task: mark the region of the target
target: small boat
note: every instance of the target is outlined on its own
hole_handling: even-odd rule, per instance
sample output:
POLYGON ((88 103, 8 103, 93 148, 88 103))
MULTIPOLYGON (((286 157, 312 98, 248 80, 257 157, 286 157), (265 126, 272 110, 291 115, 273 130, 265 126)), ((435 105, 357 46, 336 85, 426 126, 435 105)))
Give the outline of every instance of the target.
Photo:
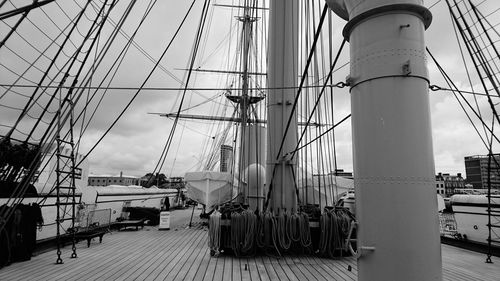
MULTIPOLYGON (((469 194, 457 194, 452 196, 450 200, 457 227, 457 232, 458 236, 465 240, 483 244, 488 243, 488 239, 490 239, 500 242, 499 237, 495 237, 495 233, 493 231, 490 238, 488 224, 493 223, 488 221, 488 198, 486 194, 477 195, 469 194)), ((500 196, 492 194, 489 206, 493 213, 500 209, 500 196)), ((492 214, 493 220, 498 218, 492 214)), ((500 244, 492 244, 492 246, 500 246, 500 244)))
POLYGON ((233 176, 228 172, 204 171, 199 172, 189 172, 185 174, 185 177, 187 192, 190 198, 205 206, 205 208, 211 208, 224 202, 229 201, 233 198, 233 176))

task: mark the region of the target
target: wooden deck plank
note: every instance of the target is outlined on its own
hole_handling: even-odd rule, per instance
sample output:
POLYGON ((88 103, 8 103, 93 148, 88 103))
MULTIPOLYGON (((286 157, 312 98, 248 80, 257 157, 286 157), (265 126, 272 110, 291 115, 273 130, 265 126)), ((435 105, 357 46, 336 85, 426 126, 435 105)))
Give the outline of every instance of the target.
MULTIPOLYGON (((156 229, 148 231, 147 236, 143 236, 144 232, 137 233, 132 239, 127 241, 127 243, 123 243, 122 248, 110 249, 106 255, 110 258, 101 259, 101 263, 93 263, 86 269, 87 273, 91 274, 92 270, 98 270, 106 275, 111 280, 122 277, 127 272, 129 272, 130 268, 135 266, 143 260, 139 259, 127 259, 127 263, 120 263, 121 260, 129 256, 137 256, 137 252, 144 252, 148 253, 152 252, 156 252, 157 246, 163 238, 162 236, 158 234, 156 229), (148 241, 142 241, 145 237, 149 237, 148 241), (123 269, 118 271, 117 268, 123 269), (117 266, 113 265, 117 262, 117 266)), ((89 278, 83 278, 89 281, 89 278)), ((95 280, 94 278, 90 278, 90 280, 95 280)))
POLYGON ((209 281, 212 280, 222 280, 222 273, 224 270, 224 258, 219 256, 220 257, 212 257, 211 262, 207 270, 207 274, 203 280, 209 281))
POLYGON ((251 277, 248 263, 249 263, 247 258, 238 258, 239 262, 240 269, 241 273, 241 280, 244 281, 251 281, 251 277))
POLYGON ((232 280, 232 269, 233 267, 232 263, 233 261, 232 257, 229 257, 226 255, 223 256, 224 262, 224 267, 222 277, 222 281, 228 281, 232 280))
POLYGON ((326 277, 327 275, 320 271, 314 262, 311 261, 308 255, 304 255, 302 256, 298 256, 300 264, 300 268, 304 271, 306 271, 320 281, 327 281, 330 280, 326 277))
POLYGON ((261 261, 265 271, 270 280, 281 280, 278 276, 276 272, 272 266, 270 261, 268 257, 262 257, 262 256, 258 258, 261 260, 261 261))
POLYGON ((225 260, 223 259, 226 257, 220 257, 220 256, 215 259, 217 259, 217 263, 215 267, 214 277, 213 280, 222 280, 224 275, 225 260))
MULTIPOLYGON (((95 272, 91 271, 90 268, 100 267, 99 265, 107 264, 113 262, 114 257, 112 256, 117 254, 122 256, 126 255, 127 251, 131 250, 131 248, 126 248, 122 247, 118 248, 112 247, 108 247, 110 248, 100 250, 95 254, 83 255, 82 252, 79 256, 80 261, 75 266, 71 268, 59 277, 62 280, 72 280, 93 279, 95 272), (113 255, 109 254, 113 252, 113 255)), ((139 250, 143 247, 137 246, 136 249, 139 250)))
MULTIPOLYGON (((155 240, 155 243, 150 243, 148 247, 143 251, 142 255, 135 254, 135 262, 130 264, 123 270, 118 272, 110 277, 110 280, 124 280, 128 278, 131 274, 136 274, 136 271, 140 270, 153 260, 159 255, 161 255, 164 253, 162 250, 158 250, 158 240, 155 240), (147 254, 147 257, 143 256, 147 254)), ((182 240, 177 236, 173 236, 170 241, 171 244, 175 244, 182 240)))
POLYGON ((306 277, 307 278, 311 280, 316 280, 321 281, 326 280, 318 271, 314 269, 315 265, 310 263, 309 262, 308 257, 305 255, 300 255, 302 256, 298 256, 294 259, 295 265, 296 263, 297 267, 306 277))
MULTIPOLYGON (((119 244, 108 245, 108 244, 102 245, 106 248, 101 249, 92 251, 90 249, 84 252, 80 252, 78 259, 81 259, 83 261, 76 263, 78 264, 60 276, 61 280, 65 278, 69 280, 72 276, 76 274, 80 276, 86 276, 85 271, 90 267, 101 264, 106 264, 108 261, 113 259, 113 257, 107 253, 112 253, 116 254, 125 255, 127 251, 131 251, 132 249, 128 247, 124 247, 120 242, 119 244)), ((141 247, 138 244, 135 249, 140 251, 141 247)), ((86 275, 90 278, 94 275, 86 275)), ((132 246, 133 244, 129 245, 132 246)))
POLYGON ((182 277, 186 275, 186 271, 189 270, 190 266, 194 264, 199 256, 201 252, 203 252, 206 247, 207 243, 207 239, 206 235, 199 235, 199 238, 197 242, 193 244, 193 247, 191 247, 191 251, 187 253, 185 257, 177 263, 175 267, 165 276, 165 272, 162 272, 157 278, 167 278, 170 280, 179 280, 178 278, 182 277))
POLYGON ((185 279, 188 280, 199 280, 197 281, 203 280, 204 277, 207 270, 208 265, 211 258, 210 254, 209 253, 208 246, 207 249, 206 253, 202 258, 200 261, 200 264, 198 268, 197 269, 196 273, 193 277, 192 279, 185 279))
POLYGON ((240 262, 240 259, 232 258, 232 280, 241 280, 242 278, 240 262))
MULTIPOLYGON (((115 243, 108 243, 108 239, 104 239, 102 244, 92 245, 88 249, 85 242, 77 244, 81 247, 77 249, 78 259, 65 259, 65 269, 61 270, 64 273, 59 276, 54 276, 52 271, 50 272, 47 279, 55 277, 61 280, 70 280, 71 278, 75 278, 79 275, 81 276, 88 267, 89 262, 94 262, 97 260, 103 262, 103 259, 108 255, 102 253, 106 253, 110 249, 120 247, 121 243, 116 243, 120 241, 116 239, 111 240, 115 243)), ((44 276, 39 275, 39 279, 44 279, 44 276)), ((71 253, 67 253, 68 257, 71 253)))
MULTIPOLYGON (((223 279, 223 275, 225 263, 224 258, 225 257, 214 257, 212 258, 216 260, 216 263, 213 274, 213 280, 221 280, 223 279)), ((207 279, 210 280, 212 279, 207 279)))
MULTIPOLYGON (((13 264, 0 270, 0 280, 95 280, 132 279, 143 280, 149 278, 159 280, 239 280, 278 280, 282 281, 293 280, 356 280, 357 271, 356 260, 351 257, 339 259, 328 259, 305 255, 291 256, 278 259, 266 256, 240 258, 224 255, 217 257, 210 257, 207 245, 207 232, 201 229, 194 229, 165 232, 160 232, 153 227, 148 230, 115 232, 107 235, 102 244, 93 243, 89 249, 84 242, 77 244, 78 259, 68 259, 72 247, 65 247, 63 256, 65 264, 61 265, 54 265, 56 256, 54 251, 39 254, 30 261, 13 264), (346 270, 348 266, 352 267, 351 271, 346 270)), ((457 281, 496 281, 500 275, 500 258, 493 257, 494 264, 486 264, 484 255, 446 245, 443 245, 443 279, 457 281)))
MULTIPOLYGON (((160 235, 153 242, 148 244, 150 247, 145 247, 139 243, 136 243, 138 247, 131 248, 122 255, 120 259, 118 259, 112 267, 108 267, 107 270, 103 270, 102 274, 96 274, 95 280, 109 280, 118 276, 123 272, 127 271, 136 261, 135 251, 152 251, 156 248, 155 244, 159 243, 159 241, 163 239, 160 235)), ((175 238, 173 237, 168 237, 169 242, 175 238)))
POLYGON ((334 280, 351 280, 344 273, 340 272, 339 272, 338 268, 334 267, 329 261, 331 260, 323 258, 312 256, 310 257, 316 262, 317 266, 321 268, 324 272, 328 273, 333 279, 334 280))
POLYGON ((211 257, 209 261, 209 263, 207 269, 203 278, 204 281, 217 280, 221 280, 215 278, 215 273, 218 263, 220 266, 220 259, 217 257, 211 257))
POLYGON ((247 259, 248 265, 248 269, 250 277, 252 281, 261 281, 263 280, 261 275, 261 271, 260 273, 256 264, 255 257, 248 257, 247 259))
POLYGON ((306 262, 312 266, 309 266, 311 269, 316 271, 318 276, 322 276, 320 277, 324 280, 332 280, 333 277, 328 274, 321 266, 318 266, 317 262, 309 255, 308 255, 304 258, 308 261, 306 262))
POLYGON ((207 256, 209 256, 209 247, 205 247, 201 249, 201 250, 195 261, 195 263, 189 267, 189 270, 187 270, 185 276, 177 276, 180 278, 177 280, 189 281, 194 279, 202 263, 202 260, 207 256))
MULTIPOLYGON (((100 273, 87 280, 108 280, 116 278, 120 276, 136 263, 138 262, 134 257, 136 256, 135 252, 140 251, 155 252, 162 240, 168 239, 169 241, 174 237, 164 237, 156 233, 145 246, 141 241, 142 235, 138 236, 133 240, 129 240, 128 245, 123 246, 125 250, 115 249, 109 251, 110 259, 102 262, 102 264, 95 267, 95 270, 100 272, 100 273), (113 266, 110 265, 111 262, 113 266)), ((152 229, 149 231, 159 231, 156 229, 152 229)))
POLYGON ((279 258, 275 260, 279 263, 278 264, 282 269, 289 280, 295 281, 299 281, 301 279, 297 278, 297 277, 288 265, 285 259, 283 258, 279 258))
MULTIPOLYGON (((175 257, 170 262, 166 263, 166 266, 155 276, 153 276, 155 280, 169 280, 173 279, 182 265, 186 263, 190 259, 194 259, 193 252, 197 249, 201 249, 201 245, 198 243, 206 241, 206 235, 198 235, 194 234, 192 239, 190 243, 185 247, 178 254, 172 255, 175 257)), ((165 262, 161 263, 165 265, 165 262)))
MULTIPOLYGON (((77 249, 78 259, 65 259, 65 264, 59 269, 62 273, 62 274, 55 276, 53 270, 44 275, 40 274, 37 274, 41 281, 45 279, 50 280, 58 279, 63 280, 74 280, 80 278, 92 276, 86 274, 90 267, 100 263, 106 263, 108 259, 113 259, 109 255, 105 254, 109 251, 116 251, 115 249, 121 248, 122 243, 108 243, 105 239, 103 243, 92 247, 87 248, 86 243, 81 243, 77 244, 82 248, 77 249)), ((118 249, 117 253, 121 253, 118 249)), ((56 265, 58 268, 60 265, 56 265)))
MULTIPOLYGON (((65 270, 69 270, 73 268, 75 259, 69 259, 72 252, 71 246, 67 246, 64 248, 62 248, 62 256, 64 264, 60 265, 56 265, 55 263, 57 256, 55 250, 42 254, 32 257, 32 261, 37 261, 33 262, 28 261, 26 262, 16 263, 15 271, 20 271, 27 275, 31 275, 36 276, 40 279, 42 279, 46 276, 51 274, 54 270, 52 266, 60 267, 65 270)), ((82 252, 88 252, 87 245, 83 241, 77 244, 77 253, 80 257, 82 252)), ((22 277, 17 278, 13 275, 10 280, 14 281, 23 280, 22 277)), ((11 266, 5 268, 6 272, 9 272, 9 269, 14 268, 11 266)), ((108 241, 102 241, 104 242, 108 243, 108 241)), ((112 242, 118 242, 117 240, 112 242)))
POLYGON ((331 264, 331 268, 339 275, 344 279, 342 280, 350 280, 354 281, 358 279, 357 278, 356 276, 352 271, 348 271, 348 265, 342 262, 343 261, 338 259, 332 261, 337 261, 332 263, 327 261, 329 260, 327 259, 323 259, 324 261, 323 266, 325 266, 325 263, 331 264))
POLYGON ((162 265, 168 266, 172 261, 185 252, 187 247, 194 241, 196 235, 181 231, 178 236, 180 240, 173 244, 168 244, 162 245, 158 250, 159 254, 149 261, 147 266, 140 267, 139 269, 135 271, 132 275, 128 276, 125 280, 135 280, 140 277, 143 280, 154 280, 159 273, 164 269, 162 265))
POLYGON ((285 255, 279 260, 283 262, 282 265, 286 265, 292 272, 295 277, 299 280, 308 280, 306 277, 297 266, 295 263, 294 259, 295 258, 288 255, 285 255))
POLYGON ((268 273, 265 267, 261 258, 257 256, 252 258, 258 273, 261 281, 270 281, 272 280, 268 274, 268 273))
MULTIPOLYGON (((98 248, 97 247, 92 250, 89 250, 84 253, 81 253, 79 259, 82 259, 81 265, 76 266, 67 272, 64 278, 67 278, 67 280, 72 280, 92 278, 93 274, 88 274, 89 272, 92 273, 91 268, 95 269, 95 268, 111 262, 116 254, 122 255, 134 247, 138 250, 142 249, 139 245, 135 245, 135 243, 131 243, 127 245, 123 245, 122 243, 112 244, 114 245, 105 244, 98 248), (86 253, 93 251, 93 254, 85 255, 86 253)), ((130 241, 135 241, 136 237, 130 237, 130 241)), ((114 235, 120 236, 119 232, 114 235)), ((142 234, 137 233, 138 237, 142 234)))
POLYGON ((478 279, 483 280, 498 280, 498 276, 500 276, 500 266, 497 265, 500 263, 500 258, 492 256, 493 264, 485 264, 486 256, 487 255, 447 245, 442 245, 443 269, 450 269, 466 277, 470 280, 478 279))
MULTIPOLYGON (((445 275, 451 278, 452 280, 457 281, 474 281, 470 279, 468 278, 470 277, 464 276, 458 273, 448 269, 444 269, 443 271, 443 275, 445 275)), ((476 281, 478 280, 476 279, 473 280, 476 281)))

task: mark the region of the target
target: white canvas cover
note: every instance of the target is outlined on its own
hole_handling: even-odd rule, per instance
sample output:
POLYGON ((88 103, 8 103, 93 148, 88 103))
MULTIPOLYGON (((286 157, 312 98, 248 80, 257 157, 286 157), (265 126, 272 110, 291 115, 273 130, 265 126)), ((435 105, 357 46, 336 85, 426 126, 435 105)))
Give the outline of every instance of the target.
POLYGON ((319 204, 322 209, 327 205, 330 206, 334 205, 337 200, 349 190, 354 189, 354 182, 352 179, 346 178, 340 176, 328 175, 316 176, 312 177, 308 175, 307 179, 303 179, 299 178, 298 183, 298 191, 301 204, 319 204))
POLYGON ((199 172, 190 172, 185 174, 186 187, 188 195, 190 198, 204 205, 209 208, 227 201, 231 200, 233 194, 232 175, 226 172, 204 171, 199 172))

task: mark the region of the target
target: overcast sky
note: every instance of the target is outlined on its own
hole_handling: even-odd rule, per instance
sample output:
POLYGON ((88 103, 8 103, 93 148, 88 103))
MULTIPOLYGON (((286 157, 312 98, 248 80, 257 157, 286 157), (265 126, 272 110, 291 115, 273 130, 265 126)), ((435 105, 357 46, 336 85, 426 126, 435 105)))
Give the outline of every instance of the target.
MULTIPOLYGON (((117 174, 122 170, 124 174, 140 176, 152 171, 158 160, 173 123, 171 119, 148 114, 152 112, 175 112, 180 94, 178 91, 142 91, 118 123, 89 157, 91 174, 117 174)), ((486 150, 452 94, 448 92, 439 91, 430 93, 434 149, 436 172, 465 173, 463 158, 468 155, 487 154, 486 150)), ((41 50, 50 44, 48 37, 55 38, 59 31, 54 24, 62 28, 70 21, 57 5, 52 3, 41 9, 31 12, 28 17, 33 23, 24 21, 0 52, 1 63, 0 84, 13 84, 17 77, 12 71, 20 75, 39 54, 22 37, 41 50)), ((181 121, 162 172, 169 176, 182 176, 186 172, 196 168, 206 145, 210 145, 215 133, 206 121, 181 121)), ((427 45, 461 89, 470 90, 445 1, 440 1, 431 10, 435 19, 426 33, 427 45)), ((157 59, 175 32, 192 1, 158 1, 135 40, 150 56, 157 59)), ((211 6, 210 32, 204 39, 200 55, 194 66, 209 69, 227 69, 231 50, 226 46, 237 22, 230 9, 211 6)), ((110 90, 105 94, 101 105, 83 138, 80 151, 85 154, 100 137, 134 94, 134 90, 110 90)), ((203 1, 197 1, 183 28, 160 64, 180 79, 186 74, 182 69, 187 68, 203 1)), ((110 85, 135 88, 140 85, 154 64, 132 46, 110 85)), ((185 113, 198 114, 220 113, 220 105, 226 101, 221 97, 205 102, 223 92, 211 91, 188 92, 183 108, 205 103, 185 113)), ((352 172, 351 124, 347 121, 337 129, 337 150, 338 168, 352 172)), ((25 106, 26 98, 9 92, 0 100, 0 104, 9 106, 0 108, 0 125, 12 125, 19 114, 18 108, 25 106)), ((229 82, 219 75, 209 74, 199 74, 192 78, 190 85, 200 88, 226 88, 229 82)), ((181 88, 181 84, 163 71, 157 69, 145 87, 166 87, 181 88)), ((335 117, 338 121, 350 112, 349 94, 345 89, 335 91, 335 117)), ((130 36, 139 22, 149 1, 138 1, 123 28, 130 36)), ((42 76, 40 71, 30 69, 17 84, 32 85, 42 76)), ((78 8, 73 1, 57 1, 70 18, 75 18, 78 8)), ((429 62, 431 84, 447 87, 433 63, 429 62)), ((335 16, 333 37, 337 47, 341 40, 341 31, 346 22, 335 16)), ((478 101, 486 121, 491 120, 491 111, 485 97, 479 97, 478 101)), ((4 37, 19 17, 15 17, 0 24, 0 34, 4 37)), ((117 23, 128 1, 121 1, 110 17, 117 23)), ((495 10, 500 4, 490 1, 481 5, 480 9, 486 14, 495 10)), ((347 67, 335 74, 333 81, 343 81, 349 72, 347 67)), ((113 48, 104 63, 110 65, 118 54, 120 48, 113 48)), ((20 125, 19 130, 26 133, 35 121, 27 119, 20 125)), ((42 57, 35 65, 43 71, 51 60, 42 57)), ((348 62, 349 55, 346 47, 338 65, 348 62)), ((33 89, 12 88, 19 93, 29 95, 33 89)), ((500 22, 500 13, 490 16, 493 25, 500 22)), ((119 34, 115 44, 122 47, 126 40, 119 34)), ((53 46, 48 50, 47 58, 54 54, 57 49, 53 46)), ((13 7, 9 3, 0 9, 3 13, 13 7)), ((474 90, 478 92, 484 92, 476 80, 474 90)), ((97 71, 94 77, 103 77, 105 71, 97 71)), ((427 7, 438 1, 423 1, 427 7)), ((0 131, 2 135, 6 133, 7 127, 1 126, 0 131)), ((23 133, 15 132, 14 136, 23 139, 23 133)), ((40 110, 34 107, 32 113, 36 117, 40 110)), ((111 28, 107 25, 103 34, 109 34, 111 28)), ((231 0, 211 2, 231 4, 231 0)), ((88 12, 87 16, 91 18, 96 13, 88 12)), ((30 2, 23 3, 16 1, 18 7, 30 2)), ((75 43, 82 37, 74 36, 75 43)), ((83 26, 79 32, 87 32, 83 26)), ((77 1, 81 6, 86 1, 77 1)), ((61 37, 56 42, 63 42, 61 37)), ((472 102, 472 95, 467 98, 472 102)), ((95 107, 96 99, 91 104, 95 107)), ((5 93, 5 87, 0 92, 5 93)), ((39 137, 41 132, 34 135, 39 137)))

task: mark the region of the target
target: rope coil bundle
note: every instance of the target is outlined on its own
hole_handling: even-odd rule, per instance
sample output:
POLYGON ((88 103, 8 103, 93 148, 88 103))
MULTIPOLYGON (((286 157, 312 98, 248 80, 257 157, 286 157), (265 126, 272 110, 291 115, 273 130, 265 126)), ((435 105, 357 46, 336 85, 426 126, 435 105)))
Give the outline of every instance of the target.
POLYGON ((248 255, 254 253, 255 249, 255 238, 257 226, 257 215, 250 210, 245 210, 241 212, 235 211, 231 213, 231 248, 236 256, 241 256, 248 255))
POLYGON ((289 224, 290 224, 290 220, 288 215, 286 211, 282 210, 284 211, 279 211, 278 215, 276 217, 275 215, 276 221, 276 227, 277 239, 279 247, 284 251, 286 251, 290 249, 291 243, 290 234, 288 230, 290 229, 289 224))
POLYGON ((327 210, 320 216, 320 237, 318 251, 320 255, 332 258, 333 256, 343 255, 343 250, 346 249, 346 241, 352 221, 353 221, 352 215, 347 210, 343 209, 337 209, 327 210))
POLYGON ((300 216, 299 222, 300 242, 303 248, 310 248, 312 244, 311 235, 309 224, 309 216, 305 213, 301 213, 300 216))
POLYGON ((274 214, 268 211, 264 211, 261 215, 258 222, 257 232, 256 245, 265 252, 268 253, 269 250, 274 250, 278 256, 282 256, 281 255, 277 242, 278 238, 277 237, 277 223, 274 214))
MULTIPOLYGON (((224 206, 212 214, 209 220, 209 244, 212 256, 217 255, 225 249, 231 249, 235 256, 241 257, 254 255, 258 251, 271 256, 280 256, 288 251, 313 253, 313 239, 310 224, 310 214, 302 211, 289 212, 280 209, 277 214, 271 211, 257 212, 238 206, 224 206), (230 221, 226 227, 222 226, 222 219, 230 221)), ((346 208, 326 208, 319 218, 320 233, 313 236, 320 240, 316 253, 322 256, 331 258, 344 255, 347 248, 347 239, 354 217, 346 208)))
POLYGON ((209 237, 208 241, 210 250, 210 254, 213 256, 219 254, 221 249, 221 213, 217 210, 215 210, 213 214, 209 217, 209 237))

